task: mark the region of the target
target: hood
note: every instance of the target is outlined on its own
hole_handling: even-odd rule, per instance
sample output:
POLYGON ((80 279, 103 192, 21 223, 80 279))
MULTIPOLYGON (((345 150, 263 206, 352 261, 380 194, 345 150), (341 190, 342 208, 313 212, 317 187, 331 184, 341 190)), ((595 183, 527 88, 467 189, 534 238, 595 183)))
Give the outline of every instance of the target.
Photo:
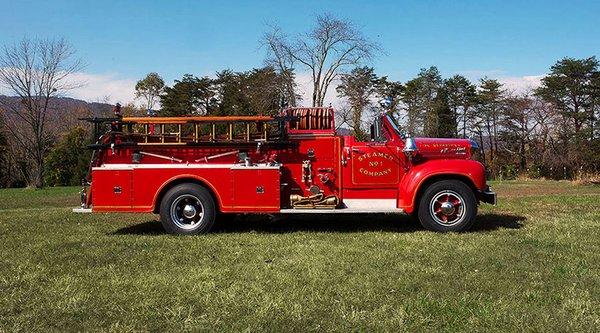
POLYGON ((413 140, 417 149, 417 155, 426 159, 467 159, 471 158, 471 149, 474 143, 472 140, 466 139, 431 138, 414 138, 413 140))

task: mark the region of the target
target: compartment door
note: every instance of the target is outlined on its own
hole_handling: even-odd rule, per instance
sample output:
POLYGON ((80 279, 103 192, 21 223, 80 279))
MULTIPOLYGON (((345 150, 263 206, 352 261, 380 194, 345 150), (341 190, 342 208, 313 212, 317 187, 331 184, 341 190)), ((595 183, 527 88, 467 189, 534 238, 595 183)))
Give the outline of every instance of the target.
POLYGON ((94 211, 123 211, 130 210, 132 206, 132 170, 107 170, 97 169, 92 171, 92 202, 94 211))
POLYGON ((237 167, 232 169, 233 184, 234 208, 243 211, 279 211, 280 207, 280 172, 279 168, 241 167, 237 167))

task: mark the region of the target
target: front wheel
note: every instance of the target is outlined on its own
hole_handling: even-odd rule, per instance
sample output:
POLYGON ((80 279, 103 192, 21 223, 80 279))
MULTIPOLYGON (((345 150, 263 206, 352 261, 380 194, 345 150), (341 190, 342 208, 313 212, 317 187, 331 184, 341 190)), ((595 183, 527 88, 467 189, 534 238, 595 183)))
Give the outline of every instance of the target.
POLYGON ((462 182, 457 180, 442 180, 434 183, 427 187, 419 202, 417 215, 419 220, 423 227, 429 230, 442 232, 455 231, 464 231, 470 228, 474 222, 477 212, 477 201, 473 191, 469 186, 462 182))
POLYGON ((187 183, 175 186, 166 193, 161 202, 160 211, 160 216, 161 222, 166 231, 172 234, 195 234, 208 232, 214 224, 216 212, 214 200, 208 191, 200 185, 187 183))

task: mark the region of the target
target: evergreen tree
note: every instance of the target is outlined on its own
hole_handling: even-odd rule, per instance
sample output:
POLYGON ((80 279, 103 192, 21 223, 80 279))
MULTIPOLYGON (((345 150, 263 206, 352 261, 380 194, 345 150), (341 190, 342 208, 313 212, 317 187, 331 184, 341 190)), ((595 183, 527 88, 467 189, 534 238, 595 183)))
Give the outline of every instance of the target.
POLYGON ((443 84, 442 78, 437 67, 433 66, 427 69, 423 68, 415 78, 407 82, 404 96, 404 100, 407 110, 407 130, 410 135, 415 135, 424 134, 427 136, 436 135, 438 126, 439 127, 437 113, 435 109, 438 102, 436 98, 439 91, 443 84), (422 130, 420 125, 418 124, 422 124, 422 130))
MULTIPOLYGON (((498 150, 498 139, 499 121, 502 110, 504 94, 501 83, 497 80, 493 79, 484 78, 481 79, 477 98, 478 102, 477 109, 478 126, 480 127, 480 139, 483 141, 483 135, 487 137, 487 143, 489 151, 489 158, 490 166, 495 167, 494 162, 495 154, 498 150)), ((482 150, 485 143, 482 141, 482 150)))
POLYGON ((457 122, 456 113, 452 109, 450 105, 447 89, 445 87, 441 87, 438 91, 435 99, 434 114, 437 126, 432 128, 428 136, 447 138, 456 137, 457 127, 457 122))
POLYGON ((190 74, 185 74, 181 80, 175 80, 173 87, 165 87, 164 92, 160 97, 162 107, 160 112, 162 116, 176 116, 200 114, 210 114, 215 107, 213 98, 215 94, 213 83, 211 79, 207 78, 198 78, 190 74))
POLYGON ((454 136, 458 136, 467 137, 467 131, 473 115, 471 109, 476 103, 476 86, 471 83, 468 79, 460 75, 456 75, 448 79, 444 80, 444 86, 448 100, 448 105, 457 124, 457 130, 454 136))
POLYGON ((562 140, 576 166, 594 167, 595 163, 591 157, 596 155, 592 147, 599 145, 598 140, 600 140, 597 133, 598 111, 600 104, 600 80, 599 61, 594 57, 582 59, 564 58, 552 66, 549 74, 542 79, 542 85, 534 92, 539 96, 558 110, 563 120, 562 130, 563 134, 562 140))
POLYGON ((380 100, 380 105, 387 114, 393 115, 397 115, 402 101, 402 97, 405 90, 404 86, 401 82, 388 80, 387 75, 377 79, 374 85, 376 94, 380 100))

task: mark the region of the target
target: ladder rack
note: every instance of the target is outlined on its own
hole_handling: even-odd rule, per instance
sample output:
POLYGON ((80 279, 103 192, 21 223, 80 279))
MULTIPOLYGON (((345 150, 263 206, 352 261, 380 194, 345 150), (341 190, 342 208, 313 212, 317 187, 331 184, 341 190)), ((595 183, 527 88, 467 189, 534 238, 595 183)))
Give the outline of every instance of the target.
MULTIPOLYGON (((254 144, 258 142, 269 143, 283 143, 286 139, 285 123, 295 120, 295 117, 285 116, 274 117, 268 116, 204 116, 202 117, 156 117, 88 118, 80 119, 94 123, 94 136, 97 140, 105 133, 111 136, 111 143, 116 135, 121 137, 122 145, 219 145, 254 144)), ((105 146, 101 144, 96 146, 105 146)))
POLYGON ((310 136, 335 136, 334 110, 330 107, 301 108, 289 108, 282 111, 279 116, 195 116, 173 117, 138 117, 86 118, 80 119, 88 121, 94 124, 94 137, 96 144, 89 146, 97 149, 108 145, 119 146, 127 146, 148 145, 152 146, 169 145, 216 146, 249 146, 260 142, 265 144, 289 146, 289 139, 310 136), (105 139, 100 140, 101 136, 105 139))

